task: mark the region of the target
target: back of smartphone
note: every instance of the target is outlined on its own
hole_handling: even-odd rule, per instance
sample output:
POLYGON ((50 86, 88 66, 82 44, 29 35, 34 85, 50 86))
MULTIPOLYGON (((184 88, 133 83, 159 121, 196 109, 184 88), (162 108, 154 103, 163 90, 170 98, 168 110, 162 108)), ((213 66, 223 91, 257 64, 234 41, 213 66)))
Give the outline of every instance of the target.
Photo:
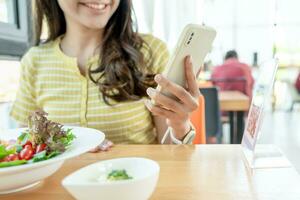
MULTIPOLYGON (((194 71, 195 75, 200 69, 204 62, 205 57, 211 51, 213 41, 216 35, 216 31, 212 28, 205 26, 198 25, 192 24, 188 24, 184 29, 179 39, 176 47, 174 52, 169 61, 163 75, 170 80, 184 87, 185 87, 185 80, 184 61, 185 57, 189 55, 192 57, 194 71)), ((166 95, 171 96, 167 92, 161 91, 166 95)), ((158 86, 158 90, 162 90, 158 86)))

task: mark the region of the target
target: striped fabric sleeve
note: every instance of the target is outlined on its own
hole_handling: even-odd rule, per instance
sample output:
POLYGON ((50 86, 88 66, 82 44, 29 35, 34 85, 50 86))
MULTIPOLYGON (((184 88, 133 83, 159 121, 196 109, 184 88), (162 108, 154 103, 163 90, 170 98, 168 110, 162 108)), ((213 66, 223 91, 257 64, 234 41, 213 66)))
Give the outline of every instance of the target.
POLYGON ((166 67, 169 59, 169 52, 166 43, 158 39, 156 39, 155 45, 152 46, 153 58, 153 69, 154 73, 159 74, 157 73, 162 73, 166 67))
POLYGON ((158 73, 162 73, 164 70, 166 66, 169 59, 169 52, 166 43, 150 34, 141 34, 142 38, 143 38, 147 45, 151 50, 151 55, 147 49, 149 49, 148 48, 144 46, 144 47, 142 50, 146 60, 151 60, 151 72, 156 74, 158 73))
POLYGON ((26 125, 29 114, 38 109, 38 107, 36 103, 35 90, 34 84, 35 80, 35 70, 32 63, 32 59, 29 52, 22 58, 21 63, 21 71, 19 83, 19 88, 17 92, 16 98, 14 102, 10 113, 11 117, 15 119, 16 121, 22 125, 26 125))

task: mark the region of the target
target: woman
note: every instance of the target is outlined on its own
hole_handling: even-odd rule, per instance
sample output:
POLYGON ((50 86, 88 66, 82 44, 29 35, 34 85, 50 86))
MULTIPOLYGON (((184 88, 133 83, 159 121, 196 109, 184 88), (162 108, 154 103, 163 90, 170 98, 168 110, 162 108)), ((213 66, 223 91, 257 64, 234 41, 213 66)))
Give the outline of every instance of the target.
POLYGON ((163 70, 168 60, 168 53, 165 43, 150 35, 141 35, 133 30, 131 15, 132 11, 132 5, 130 0, 36 0, 36 46, 31 48, 22 59, 21 63, 22 69, 20 87, 11 114, 19 123, 26 124, 28 115, 33 111, 40 108, 49 113, 48 118, 59 123, 95 128, 105 132, 107 138, 115 143, 147 144, 159 142, 169 126, 172 131, 172 141, 182 141, 192 130, 189 119, 189 114, 197 108, 197 101, 199 93, 192 67, 192 62, 190 58, 185 59, 185 64, 187 83, 187 88, 185 89, 169 81, 160 74, 163 70), (158 84, 179 98, 180 102, 171 99, 152 88, 158 84), (44 17, 48 28, 48 38, 43 44, 39 43, 44 17), (153 106, 147 95, 157 103, 153 106))

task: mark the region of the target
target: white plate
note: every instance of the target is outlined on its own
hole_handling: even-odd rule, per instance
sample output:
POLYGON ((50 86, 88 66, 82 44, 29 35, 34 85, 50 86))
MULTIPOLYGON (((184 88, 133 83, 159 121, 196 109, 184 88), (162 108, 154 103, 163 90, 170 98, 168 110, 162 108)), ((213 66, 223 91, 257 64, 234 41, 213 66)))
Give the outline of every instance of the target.
MULTIPOLYGON (((40 162, 5 168, 0 168, 0 194, 5 194, 22 190, 22 189, 26 189, 30 186, 36 185, 40 181, 56 172, 62 165, 65 160, 79 155, 84 153, 95 147, 103 142, 106 136, 101 132, 97 130, 88 128, 75 127, 65 126, 64 129, 73 128, 72 132, 76 137, 73 142, 71 146, 62 154, 48 160, 42 161, 40 162)), ((26 129, 16 129, 8 130, 0 134, 0 140, 6 140, 15 139, 26 129)))

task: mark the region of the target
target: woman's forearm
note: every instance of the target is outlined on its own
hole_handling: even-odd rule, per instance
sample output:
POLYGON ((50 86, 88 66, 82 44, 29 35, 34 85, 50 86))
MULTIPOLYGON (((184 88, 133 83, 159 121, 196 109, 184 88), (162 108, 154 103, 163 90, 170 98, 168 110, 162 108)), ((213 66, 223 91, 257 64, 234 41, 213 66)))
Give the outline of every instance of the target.
MULTIPOLYGON (((166 121, 167 120, 163 117, 155 116, 153 116, 155 126, 157 134, 157 139, 159 144, 160 144, 162 139, 168 128, 166 121)), ((165 142, 165 144, 170 144, 171 142, 170 143, 170 138, 166 138, 168 139, 165 142)))

